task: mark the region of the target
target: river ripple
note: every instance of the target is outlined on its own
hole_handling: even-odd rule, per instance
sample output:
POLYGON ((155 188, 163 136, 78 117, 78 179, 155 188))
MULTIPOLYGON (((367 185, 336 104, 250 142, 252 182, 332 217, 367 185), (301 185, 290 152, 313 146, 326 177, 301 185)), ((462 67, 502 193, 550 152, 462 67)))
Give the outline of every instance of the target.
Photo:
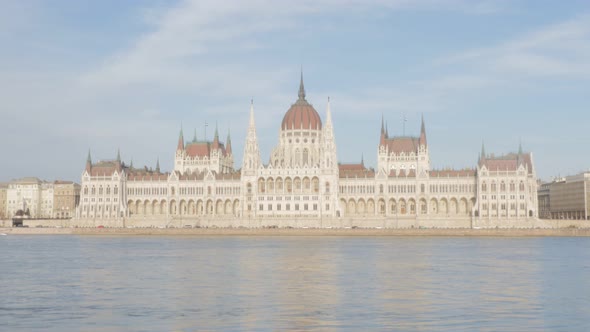
POLYGON ((590 331, 590 240, 586 238, 464 238, 442 237, 313 237, 195 236, 191 237, 91 236, 5 236, 0 239, 0 330, 107 331, 283 330, 374 330, 519 331, 527 330, 590 331))

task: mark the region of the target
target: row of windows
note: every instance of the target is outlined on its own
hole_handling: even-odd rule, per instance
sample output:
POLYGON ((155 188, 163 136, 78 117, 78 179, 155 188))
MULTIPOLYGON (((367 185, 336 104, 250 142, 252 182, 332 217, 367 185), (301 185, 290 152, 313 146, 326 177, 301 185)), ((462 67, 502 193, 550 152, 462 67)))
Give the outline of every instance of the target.
MULTIPOLYGON (((509 184, 509 188, 510 192, 515 192, 516 190, 516 185, 513 181, 509 184)), ((490 186, 490 190, 493 192, 497 192, 497 186, 496 182, 492 182, 490 186)), ((481 187, 482 192, 486 192, 488 188, 486 181, 482 182, 481 187)), ((506 185, 504 181, 502 181, 499 187, 501 192, 505 192, 506 190, 506 185)), ((525 190, 525 186, 524 182, 521 181, 519 184, 519 191, 522 191, 521 192, 525 190)))
POLYGON ((316 201, 319 199, 319 196, 286 196, 285 197, 279 196, 276 197, 272 196, 260 196, 259 199, 265 201, 263 200, 271 201, 275 200, 277 201, 281 201, 284 199, 285 201, 289 201, 293 200, 298 201, 302 200, 306 201, 310 199, 316 201))
MULTIPOLYGON (((110 195, 111 194, 111 190, 110 186, 107 186, 105 191, 102 186, 99 186, 98 190, 98 194, 101 195, 103 195, 106 191, 106 195, 110 195)), ((96 195, 96 193, 97 191, 95 186, 92 186, 92 188, 90 190, 91 195, 96 195)), ((88 195, 89 193, 89 189, 86 185, 83 190, 84 195, 88 195)), ((113 189, 113 193, 114 195, 118 195, 118 188, 116 185, 113 189)))
MULTIPOLYGON (((300 211, 300 207, 302 207, 302 211, 310 211, 310 207, 311 207, 311 211, 317 211, 318 209, 318 204, 299 204, 297 203, 293 205, 294 207, 294 211, 300 211)), ((283 207, 285 207, 285 211, 291 211, 291 205, 292 204, 288 203, 283 207)), ((282 211, 283 204, 277 204, 276 207, 276 211, 282 211)), ((267 211, 273 211, 273 204, 267 204, 267 211)), ((264 204, 259 204, 259 211, 264 211, 264 204)), ((329 211, 330 205, 326 203, 326 211, 329 211)), ((250 204, 248 207, 249 211, 251 207, 251 205, 250 204)))
MULTIPOLYGON (((509 198, 510 200, 514 200, 516 199, 516 195, 510 195, 509 198)), ((498 196, 496 195, 491 195, 491 200, 496 200, 498 196)), ((500 195, 500 200, 505 200, 507 196, 505 195, 500 195)), ((488 196, 486 195, 482 195, 482 200, 487 200, 488 196)), ((522 200, 526 199, 525 198, 525 195, 521 195, 518 197, 522 200)))
POLYGON ((474 192, 475 190, 475 185, 465 184, 431 184, 429 187, 431 193, 451 193, 464 192, 462 193, 470 192, 474 192))
POLYGON ((165 187, 160 187, 152 188, 154 187, 150 187, 148 188, 127 188, 127 194, 130 195, 166 195, 167 193, 167 188, 165 187))
MULTIPOLYGON (((94 203, 95 202, 97 201, 101 203, 102 201, 103 203, 103 198, 99 198, 97 199, 93 197, 94 198, 90 198, 90 202, 94 203)), ((116 198, 113 198, 113 202, 118 202, 118 198, 114 197, 116 198)), ((110 202, 110 198, 105 198, 106 203, 107 202, 110 202)), ((88 202, 89 200, 88 198, 84 198, 84 202, 88 202)))
MULTIPOLYGON (((491 209, 493 210, 497 210, 498 206, 500 206, 500 210, 506 210, 507 205, 506 203, 502 203, 498 205, 497 203, 492 203, 491 205, 491 209)), ((516 203, 510 203, 510 210, 516 210, 516 203)), ((487 203, 483 203, 482 205, 482 209, 485 210, 487 210, 489 205, 487 203)), ((526 207, 525 203, 520 203, 520 210, 524 210, 527 208, 526 207)))
MULTIPOLYGON (((318 193, 320 189, 319 186, 319 179, 315 177, 311 179, 307 177, 304 177, 303 180, 297 177, 294 179, 287 178, 283 181, 282 177, 276 179, 270 178, 266 179, 260 178, 258 181, 258 189, 259 193, 263 193, 267 192, 271 193, 276 191, 281 192, 286 191, 284 192, 290 193, 294 191, 299 192, 302 190, 307 192, 311 191, 314 193, 318 193)), ((330 185, 327 181, 325 184, 325 192, 328 193, 330 192, 330 185)), ((248 193, 251 193, 251 184, 248 184, 248 193)))
MULTIPOLYGON (((340 193, 343 194, 363 194, 368 193, 370 194, 375 193, 375 187, 370 185, 344 185, 340 186, 340 193)), ((382 191, 383 187, 381 184, 381 189, 382 191)))

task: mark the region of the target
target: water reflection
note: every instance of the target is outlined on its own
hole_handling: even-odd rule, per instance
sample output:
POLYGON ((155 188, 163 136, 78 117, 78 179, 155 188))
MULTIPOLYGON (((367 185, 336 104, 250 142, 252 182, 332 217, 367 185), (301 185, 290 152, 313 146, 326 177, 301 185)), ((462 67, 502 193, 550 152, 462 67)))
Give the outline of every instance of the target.
POLYGON ((0 284, 0 320, 7 329, 76 331, 163 330, 329 330, 393 329, 402 330, 589 330, 590 324, 586 316, 590 309, 590 242, 581 238, 496 238, 324 237, 98 237, 52 236, 42 237, 2 237, 0 250, 11 255, 1 255, 3 280, 0 284))

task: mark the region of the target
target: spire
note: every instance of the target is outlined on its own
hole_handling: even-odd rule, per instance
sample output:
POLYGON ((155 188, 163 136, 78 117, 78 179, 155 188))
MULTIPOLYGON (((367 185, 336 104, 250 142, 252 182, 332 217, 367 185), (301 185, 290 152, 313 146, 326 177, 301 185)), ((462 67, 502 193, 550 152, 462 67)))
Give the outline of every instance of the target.
POLYGON ((86 164, 86 171, 90 172, 92 167, 92 163, 90 150, 89 148, 88 152, 86 164))
POLYGON ((426 135, 424 119, 424 118, 422 113, 421 124, 420 142, 421 145, 427 145, 426 135))
POLYGON ((361 165, 364 166, 364 153, 362 153, 361 156, 361 165))
POLYGON ((231 139, 230 130, 228 126, 228 132, 226 142, 226 153, 228 154, 232 154, 231 139))
POLYGON ((118 149, 117 154, 116 161, 121 162, 120 151, 120 149, 118 149))
POLYGON ((486 157, 484 142, 482 141, 481 153, 480 157, 481 159, 485 159, 486 157))
POLYGON ((380 144, 381 146, 385 145, 385 140, 386 136, 385 132, 384 115, 382 114, 381 128, 380 139, 380 144))
POLYGON ((254 113, 253 100, 251 100, 250 115, 249 124, 246 139, 245 146, 244 144, 243 164, 242 169, 244 173, 241 174, 255 175, 255 170, 261 165, 259 146, 258 146, 255 123, 254 113))
POLYGON ((194 132, 193 143, 196 143, 197 141, 197 131, 195 127, 194 132))
POLYGON ((133 169, 133 159, 131 159, 130 162, 129 168, 132 169, 133 169))
POLYGON ((386 121, 386 128, 385 137, 388 138, 389 138, 388 131, 388 125, 386 121))
POLYGON ((299 95, 299 100, 305 100, 305 92, 303 80, 303 70, 301 69, 300 85, 299 90, 298 97, 299 95))
POLYGON ((215 133, 214 136, 213 145, 213 149, 218 149, 219 147, 219 141, 218 126, 216 121, 215 133))
POLYGON ((523 154, 523 152, 521 140, 519 140, 519 147, 518 154, 521 155, 523 154))
POLYGON ((177 147, 177 151, 182 150, 184 150, 184 141, 182 125, 181 126, 178 142, 177 147))
POLYGON ((159 156, 157 159, 156 169, 154 170, 158 173, 160 173, 160 169, 159 156))

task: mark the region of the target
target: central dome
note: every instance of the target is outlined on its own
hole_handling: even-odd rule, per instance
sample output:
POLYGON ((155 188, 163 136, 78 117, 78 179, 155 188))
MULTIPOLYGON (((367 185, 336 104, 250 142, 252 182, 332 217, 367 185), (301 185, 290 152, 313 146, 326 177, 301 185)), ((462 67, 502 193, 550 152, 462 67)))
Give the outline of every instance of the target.
POLYGON ((322 124, 320 116, 310 103, 309 104, 305 98, 305 92, 303 82, 303 77, 301 77, 299 92, 299 99, 290 108, 284 116, 281 127, 282 130, 321 130, 322 124))

